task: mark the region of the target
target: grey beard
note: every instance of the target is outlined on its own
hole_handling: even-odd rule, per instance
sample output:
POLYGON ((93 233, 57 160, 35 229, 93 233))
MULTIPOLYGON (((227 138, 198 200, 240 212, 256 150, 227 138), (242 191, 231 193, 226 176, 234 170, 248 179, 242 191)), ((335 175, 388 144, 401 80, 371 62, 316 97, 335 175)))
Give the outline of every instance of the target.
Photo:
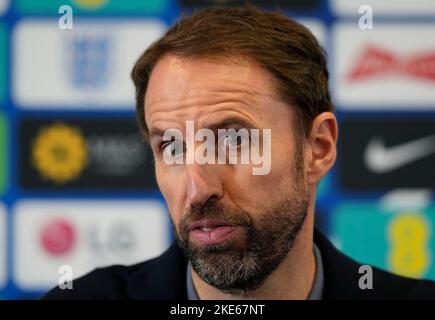
POLYGON ((233 294, 256 290, 264 281, 282 262, 290 251, 297 236, 304 223, 307 212, 308 200, 302 196, 293 201, 285 200, 278 205, 264 212, 255 224, 246 212, 231 212, 213 204, 207 204, 203 215, 218 217, 245 217, 235 221, 244 227, 246 235, 242 245, 226 242, 204 248, 197 247, 189 241, 189 235, 187 230, 181 226, 181 237, 177 234, 177 240, 196 273, 204 281, 223 292, 233 294))

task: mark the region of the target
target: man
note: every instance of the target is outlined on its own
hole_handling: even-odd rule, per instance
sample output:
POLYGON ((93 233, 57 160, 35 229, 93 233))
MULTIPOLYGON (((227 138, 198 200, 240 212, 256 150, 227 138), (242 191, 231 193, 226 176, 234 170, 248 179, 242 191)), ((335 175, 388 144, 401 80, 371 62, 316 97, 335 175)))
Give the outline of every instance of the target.
MULTIPOLYGON (((137 111, 142 130, 153 151, 157 182, 168 206, 177 240, 161 257, 132 266, 114 266, 96 270, 74 282, 73 290, 54 289, 44 296, 49 299, 333 299, 435 298, 435 283, 428 281, 407 279, 373 268, 372 287, 361 286, 360 265, 336 250, 314 227, 316 187, 335 162, 338 128, 328 89, 328 76, 325 55, 313 35, 303 26, 279 13, 265 12, 249 8, 211 9, 198 12, 179 21, 166 34, 143 53, 134 66, 132 78, 136 87, 137 111), (189 122, 199 129, 219 130, 268 129, 271 135, 260 130, 260 141, 270 145, 270 170, 264 174, 252 174, 256 163, 186 161, 202 143, 202 139, 188 140, 187 126, 189 122), (180 132, 183 137, 167 133, 180 132)), ((241 152, 241 145, 252 138, 224 133, 215 140, 218 149, 229 145, 241 152)))

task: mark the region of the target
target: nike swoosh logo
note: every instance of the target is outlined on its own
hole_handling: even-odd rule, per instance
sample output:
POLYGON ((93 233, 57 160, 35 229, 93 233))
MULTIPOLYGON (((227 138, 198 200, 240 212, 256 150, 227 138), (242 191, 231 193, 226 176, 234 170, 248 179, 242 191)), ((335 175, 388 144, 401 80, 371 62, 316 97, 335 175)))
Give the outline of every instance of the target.
POLYGON ((387 173, 395 170, 427 156, 435 152, 435 134, 415 140, 386 148, 382 137, 373 137, 369 142, 364 153, 364 162, 367 168, 374 173, 381 174, 387 173))

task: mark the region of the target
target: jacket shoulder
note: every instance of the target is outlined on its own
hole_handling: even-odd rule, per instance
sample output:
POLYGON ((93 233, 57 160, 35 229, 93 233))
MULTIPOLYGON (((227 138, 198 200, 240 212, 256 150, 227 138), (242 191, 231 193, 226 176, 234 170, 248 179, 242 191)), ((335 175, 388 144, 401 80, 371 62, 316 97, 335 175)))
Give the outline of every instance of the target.
POLYGON ((359 300, 410 299, 435 299, 435 282, 427 280, 420 280, 399 276, 368 264, 358 262, 341 252, 332 245, 326 237, 317 230, 315 230, 315 241, 321 252, 325 276, 325 284, 323 292, 323 298, 327 300, 345 300, 352 299, 359 300), (371 281, 372 287, 360 286, 360 281, 364 282, 366 274, 371 281), (362 272, 361 266, 370 266, 370 274, 362 272))
POLYGON ((44 300, 86 300, 125 299, 127 298, 127 294, 126 290, 128 281, 137 271, 143 269, 152 259, 132 266, 115 265, 96 269, 83 276, 73 280, 71 289, 62 289, 58 286, 53 288, 40 298, 44 300))
POLYGON ((175 241, 170 247, 158 257, 130 266, 116 265, 97 269, 89 273, 82 277, 73 280, 73 288, 63 290, 58 287, 54 288, 44 295, 41 299, 72 300, 104 300, 108 299, 115 300, 125 299, 142 300, 167 300, 186 299, 186 273, 187 263, 182 251, 175 241))
POLYGON ((377 280, 378 284, 378 289, 385 298, 419 300, 435 300, 435 282, 429 280, 408 278, 390 273, 380 269, 374 268, 374 280, 377 280))

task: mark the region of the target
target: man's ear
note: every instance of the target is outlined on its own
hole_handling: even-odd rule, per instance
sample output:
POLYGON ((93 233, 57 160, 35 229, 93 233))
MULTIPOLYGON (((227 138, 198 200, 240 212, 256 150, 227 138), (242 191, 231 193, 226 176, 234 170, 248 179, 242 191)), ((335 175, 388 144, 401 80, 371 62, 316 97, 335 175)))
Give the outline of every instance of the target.
POLYGON ((305 153, 307 176, 307 184, 317 184, 321 179, 331 168, 335 162, 336 158, 336 148, 338 136, 338 126, 336 118, 334 114, 330 112, 324 112, 317 116, 313 121, 310 132, 307 138, 305 153))

